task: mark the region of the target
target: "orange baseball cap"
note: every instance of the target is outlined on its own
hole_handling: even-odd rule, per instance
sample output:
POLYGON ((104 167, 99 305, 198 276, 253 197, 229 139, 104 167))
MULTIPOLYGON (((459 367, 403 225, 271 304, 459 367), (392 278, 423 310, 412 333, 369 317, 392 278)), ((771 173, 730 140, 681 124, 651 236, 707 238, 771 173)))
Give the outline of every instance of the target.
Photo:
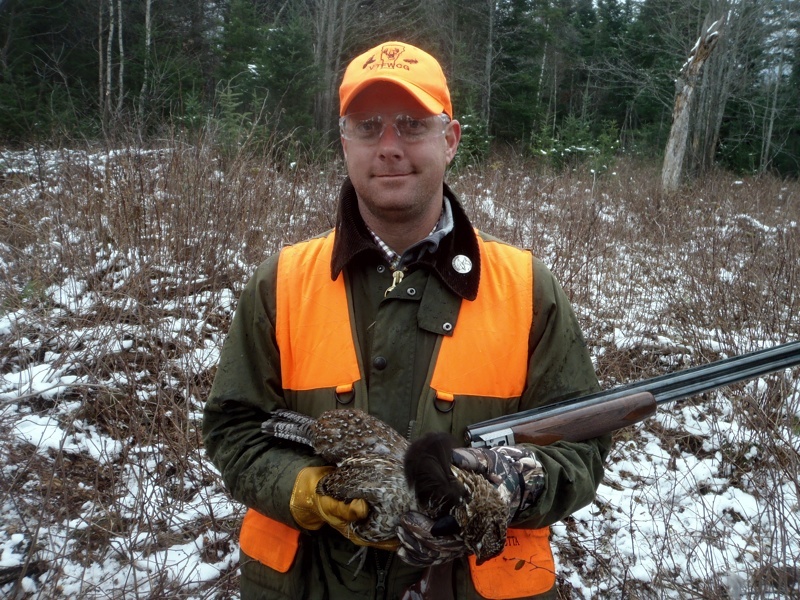
POLYGON ((339 90, 340 102, 340 116, 344 116, 349 105, 356 95, 373 83, 380 81, 387 81, 398 85, 408 92, 427 109, 434 114, 446 113, 452 120, 453 114, 450 95, 445 76, 439 63, 429 54, 411 44, 395 41, 390 41, 381 44, 356 57, 347 67, 339 90))

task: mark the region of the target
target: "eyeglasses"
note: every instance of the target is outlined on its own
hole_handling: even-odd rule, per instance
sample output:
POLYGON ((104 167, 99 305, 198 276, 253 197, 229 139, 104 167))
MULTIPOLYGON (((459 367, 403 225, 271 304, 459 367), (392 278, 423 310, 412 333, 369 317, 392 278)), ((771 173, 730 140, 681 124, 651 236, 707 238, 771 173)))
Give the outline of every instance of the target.
POLYGON ((408 143, 418 142, 443 135, 450 120, 446 114, 435 115, 424 117, 420 117, 402 113, 393 115, 383 115, 379 113, 352 113, 340 118, 339 123, 341 136, 347 140, 367 144, 373 144, 378 142, 382 136, 387 126, 391 123, 399 138, 408 143))

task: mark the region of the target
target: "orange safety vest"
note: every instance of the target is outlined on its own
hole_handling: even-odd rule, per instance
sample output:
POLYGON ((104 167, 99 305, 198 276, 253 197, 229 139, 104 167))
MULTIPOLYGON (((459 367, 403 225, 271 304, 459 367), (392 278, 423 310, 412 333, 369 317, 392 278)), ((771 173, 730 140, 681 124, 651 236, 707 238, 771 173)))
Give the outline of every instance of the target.
MULTIPOLYGON (((485 241, 478 237, 481 259, 481 283, 478 296, 473 302, 463 300, 453 335, 443 337, 431 382, 438 399, 452 402, 459 395, 505 398, 519 397, 525 388, 528 363, 528 335, 519 335, 520 331, 529 331, 532 319, 533 286, 531 254, 503 244, 485 241)), ((283 389, 290 390, 336 389, 338 393, 352 390, 361 378, 350 319, 344 276, 331 281, 330 270, 334 233, 285 248, 279 256, 277 280, 276 337, 280 352, 283 389)), ((477 566, 474 556, 469 557, 471 577, 477 592, 486 599, 501 600, 537 595, 550 590, 555 583, 555 565, 549 542, 549 527, 538 529, 508 529, 505 551, 497 557, 477 566)), ((284 574, 291 568, 299 543, 299 531, 250 509, 245 516, 240 535, 240 545, 245 554, 284 574)))

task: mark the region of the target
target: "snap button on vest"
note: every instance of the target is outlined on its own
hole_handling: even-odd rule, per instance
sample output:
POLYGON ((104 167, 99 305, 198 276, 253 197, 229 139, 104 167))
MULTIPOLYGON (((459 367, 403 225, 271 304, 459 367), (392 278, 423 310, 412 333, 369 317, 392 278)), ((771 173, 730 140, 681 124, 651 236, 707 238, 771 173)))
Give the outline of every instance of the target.
POLYGON ((386 358, 381 356, 378 356, 373 359, 373 367, 378 370, 384 370, 388 364, 386 358))

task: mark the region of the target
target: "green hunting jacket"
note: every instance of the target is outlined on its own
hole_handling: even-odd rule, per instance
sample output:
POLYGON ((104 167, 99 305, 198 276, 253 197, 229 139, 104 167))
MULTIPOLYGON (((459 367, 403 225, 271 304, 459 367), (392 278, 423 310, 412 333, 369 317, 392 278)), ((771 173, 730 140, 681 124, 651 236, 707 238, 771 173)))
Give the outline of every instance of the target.
MULTIPOLYGON (((386 299, 383 295, 392 282, 391 271, 360 216, 353 186, 347 179, 342 188, 331 271, 333 277, 344 276, 352 303, 351 312, 362 373, 368 389, 367 410, 413 440, 426 431, 414 426, 418 422, 430 423, 462 440, 466 425, 596 391, 600 388, 576 317, 561 287, 540 260, 533 259, 534 281, 533 324, 530 331, 518 332, 529 339, 529 364, 526 388, 521 398, 507 400, 472 398, 445 410, 434 401, 420 401, 434 353, 441 326, 430 327, 426 324, 456 323, 461 302, 476 297, 480 284, 479 266, 465 277, 454 278, 447 266, 457 254, 469 256, 474 266, 480 264, 474 230, 454 194, 444 185, 444 193, 452 208, 454 227, 434 252, 423 255, 386 299), (374 358, 379 354, 383 362, 377 367, 374 358)), ((279 352, 275 337, 277 254, 264 261, 244 289, 223 348, 212 390, 205 406, 203 428, 205 448, 234 499, 278 521, 298 529, 289 511, 289 500, 297 473, 305 466, 324 464, 309 451, 294 444, 267 439, 259 428, 270 410, 287 406, 281 383, 279 352)), ((241 555, 242 598, 385 599, 402 597, 402 591, 421 577, 422 571, 406 565, 392 553, 371 549, 363 568, 355 578, 357 562, 348 563, 358 548, 327 525, 316 532, 303 532, 295 564, 284 575, 241 555)), ((542 495, 512 526, 539 528, 556 522, 592 501, 603 474, 603 463, 610 447, 610 435, 580 443, 557 443, 546 447, 530 446, 544 467, 545 485, 542 495)), ((476 598, 465 558, 453 565, 452 586, 455 599, 476 598)), ((336 396, 326 393, 312 399, 309 412, 313 416, 336 406, 336 396)))

